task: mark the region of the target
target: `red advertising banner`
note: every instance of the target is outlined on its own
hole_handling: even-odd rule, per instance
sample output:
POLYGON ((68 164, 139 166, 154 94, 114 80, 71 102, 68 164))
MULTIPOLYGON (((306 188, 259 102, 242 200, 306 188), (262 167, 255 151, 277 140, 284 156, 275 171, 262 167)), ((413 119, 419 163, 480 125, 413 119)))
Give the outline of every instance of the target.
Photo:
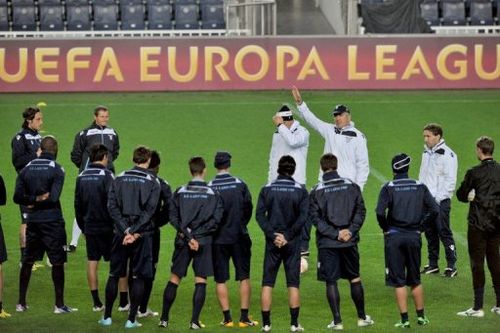
POLYGON ((350 38, 344 37, 300 37, 226 38, 112 39, 48 40, 44 39, 20 40, 0 40, 0 92, 83 91, 168 91, 191 90, 246 90, 287 89, 295 83, 303 89, 437 89, 500 88, 500 37, 452 37, 422 36, 386 37, 371 36, 350 38))

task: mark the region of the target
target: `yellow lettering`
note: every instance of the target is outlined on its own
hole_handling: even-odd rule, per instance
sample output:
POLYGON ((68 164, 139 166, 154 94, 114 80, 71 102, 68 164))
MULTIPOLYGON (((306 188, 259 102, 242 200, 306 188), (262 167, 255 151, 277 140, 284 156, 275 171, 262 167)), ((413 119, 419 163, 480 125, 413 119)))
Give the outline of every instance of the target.
POLYGON ((27 71, 27 64, 28 52, 27 48, 20 48, 18 57, 19 61, 18 71, 16 73, 12 74, 7 73, 5 62, 5 48, 0 48, 0 79, 8 83, 15 83, 20 81, 24 79, 26 75, 27 71))
POLYGON ((496 44, 496 64, 495 69, 491 72, 486 72, 483 66, 483 45, 475 45, 475 69, 477 74, 481 79, 488 80, 496 80, 500 78, 500 44, 496 44))
POLYGON ((454 72, 450 72, 446 65, 446 62, 449 55, 453 53, 458 53, 466 56, 467 52, 467 47, 461 44, 451 44, 442 49, 439 53, 437 57, 437 66, 438 70, 443 77, 449 80, 454 81, 466 78, 467 72, 467 64, 466 60, 457 60, 453 62, 453 67, 459 71, 454 72))
POLYGON ((90 64, 89 60, 81 60, 79 61, 75 59, 78 56, 91 56, 91 47, 77 47, 69 50, 67 56, 67 78, 68 82, 75 82, 75 69, 82 69, 89 68, 90 64))
POLYGON ((216 72, 223 81, 228 81, 230 80, 229 76, 224 68, 227 64, 229 60, 229 52, 224 47, 220 47, 207 46, 205 49, 205 80, 209 82, 213 80, 213 68, 216 72), (213 59, 215 55, 220 56, 220 61, 215 64, 213 59))
POLYGON ((316 70, 311 67, 315 66, 316 67, 323 80, 328 80, 329 77, 318 53, 316 47, 313 47, 310 52, 296 80, 304 80, 307 75, 316 75, 316 70))
POLYGON ((277 80, 284 80, 285 67, 290 68, 297 65, 299 58, 299 51, 296 47, 285 45, 278 45, 276 49, 276 61, 277 71, 276 76, 277 80), (285 59, 286 55, 290 55, 291 59, 285 63, 285 59))
POLYGON ((188 82, 192 81, 195 77, 198 70, 198 47, 193 46, 189 48, 190 58, 190 64, 189 69, 187 73, 183 75, 178 73, 176 66, 176 47, 168 47, 168 69, 171 76, 174 81, 179 82, 188 82))
POLYGON ((253 82, 257 81, 263 78, 267 74, 269 67, 269 59, 268 55, 265 50, 261 47, 256 45, 248 45, 239 50, 235 58, 234 62, 235 70, 238 76, 242 79, 246 81, 253 82), (260 69, 254 74, 249 74, 243 66, 243 61, 246 56, 252 53, 256 54, 260 59, 260 69))
POLYGON ((408 80, 412 75, 416 75, 421 74, 421 70, 423 72, 427 79, 432 80, 435 78, 432 72, 420 47, 417 46, 402 76, 402 80, 408 80))
POLYGON ((390 58, 386 57, 386 53, 394 53, 398 50, 396 45, 376 45, 376 80, 396 80, 396 72, 386 72, 385 67, 394 65, 394 58, 390 58))
POLYGON ((100 59, 96 73, 94 77, 93 82, 101 82, 104 75, 109 76, 113 76, 117 82, 123 82, 124 80, 123 76, 116 57, 114 50, 110 47, 105 47, 100 59), (106 68, 107 70, 105 74, 106 68))
POLYGON ((349 45, 348 48, 348 80, 369 80, 370 78, 370 73, 368 72, 358 72, 357 69, 357 52, 358 48, 357 45, 349 45))
POLYGON ((159 82, 161 78, 159 74, 150 74, 149 71, 150 68, 157 68, 159 65, 159 60, 150 60, 149 57, 151 55, 158 55, 162 52, 160 47, 140 47, 140 82, 159 82))
POLYGON ((48 74, 43 70, 50 69, 57 69, 58 61, 48 61, 43 59, 47 56, 59 56, 59 48, 35 48, 35 71, 36 77, 39 81, 44 82, 59 82, 59 74, 48 74))

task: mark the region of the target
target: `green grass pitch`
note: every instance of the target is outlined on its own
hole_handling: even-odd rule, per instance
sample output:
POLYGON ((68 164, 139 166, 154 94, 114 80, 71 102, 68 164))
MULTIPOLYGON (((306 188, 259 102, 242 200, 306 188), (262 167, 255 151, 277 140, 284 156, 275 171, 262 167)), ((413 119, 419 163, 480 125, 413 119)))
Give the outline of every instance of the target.
MULTIPOLYGON (((145 144, 160 151, 162 158, 160 174, 174 189, 190 179, 186 162, 193 155, 205 156, 209 169, 209 178, 214 176, 213 157, 216 150, 229 150, 233 156, 233 174, 241 177, 248 183, 255 202, 261 187, 266 183, 269 153, 273 128, 271 118, 282 102, 293 102, 289 91, 271 92, 227 92, 79 94, 0 94, 0 172, 6 181, 9 203, 0 210, 10 259, 3 266, 5 274, 4 306, 13 316, 7 320, 0 320, 0 332, 87 332, 122 331, 126 316, 115 311, 112 329, 103 329, 96 324, 101 315, 91 312, 92 303, 86 280, 85 240, 81 239, 76 253, 70 255, 66 269, 66 304, 81 309, 77 313, 66 315, 52 315, 54 297, 49 267, 42 268, 33 273, 28 294, 29 312, 19 314, 14 311, 18 292, 19 252, 18 237, 19 209, 12 201, 15 173, 11 163, 10 141, 22 123, 21 113, 25 106, 45 101, 43 134, 56 135, 60 145, 58 160, 65 168, 67 175, 62 197, 67 232, 70 239, 73 216, 73 192, 77 170, 70 161, 69 155, 75 134, 91 122, 93 107, 98 104, 109 105, 111 118, 110 124, 120 134, 121 150, 116 166, 118 172, 130 167, 132 151, 137 144, 145 144)), ((344 103, 350 105, 356 126, 367 136, 372 171, 364 191, 368 215, 360 236, 361 274, 365 289, 366 310, 375 320, 375 326, 358 330, 347 281, 340 281, 341 309, 346 331, 388 332, 397 330, 392 326, 399 318, 392 290, 384 285, 383 239, 375 218, 374 209, 382 181, 391 177, 390 160, 395 153, 406 152, 414 158, 409 175, 417 177, 423 147, 422 128, 427 122, 438 122, 444 126, 444 137, 459 156, 458 183, 462 180, 466 170, 477 163, 474 152, 474 139, 484 134, 491 136, 500 144, 500 91, 492 91, 359 92, 302 91, 303 98, 320 118, 330 122, 330 111, 335 104, 344 103)), ((435 332, 500 332, 500 318, 488 310, 495 304, 489 274, 487 278, 485 300, 485 319, 456 317, 456 312, 470 307, 472 300, 471 276, 466 244, 466 222, 467 206, 453 199, 451 219, 457 245, 459 274, 455 279, 447 280, 440 276, 422 277, 426 298, 426 312, 431 321, 429 326, 417 327, 413 304, 409 299, 410 331, 435 332)), ((303 275, 301 284, 302 304, 299 320, 308 332, 324 332, 332 317, 325 297, 324 285, 316 280, 316 249, 312 241, 312 258, 309 272, 303 275)), ((252 273, 253 293, 250 313, 260 322, 260 284, 262 269, 263 235, 253 219, 249 228, 253 241, 252 273)), ((168 225, 162 230, 162 247, 158 271, 150 305, 154 310, 161 311, 161 297, 168 277, 173 240, 173 228, 168 225)), ((176 302, 171 311, 170 332, 186 331, 190 317, 193 286, 192 270, 181 284, 176 302)), ((274 295, 272 314, 273 332, 287 332, 289 328, 289 315, 284 275, 280 273, 274 295)), ((239 330, 218 327, 222 316, 214 292, 214 281, 209 279, 206 302, 201 317, 207 332, 225 332, 239 330)), ((319 158, 323 150, 323 139, 311 129, 308 163, 308 189, 317 181, 319 158)), ((230 281, 232 315, 237 320, 239 313, 237 284, 230 281)), ((104 287, 108 269, 108 264, 100 264, 100 297, 104 300, 104 287)), ((142 320, 142 331, 157 331, 158 318, 142 320)), ((427 250, 424 242, 423 258, 425 263, 427 250)), ((245 329, 256 333, 261 327, 245 329)), ((440 263, 442 270, 445 264, 443 257, 440 263)))

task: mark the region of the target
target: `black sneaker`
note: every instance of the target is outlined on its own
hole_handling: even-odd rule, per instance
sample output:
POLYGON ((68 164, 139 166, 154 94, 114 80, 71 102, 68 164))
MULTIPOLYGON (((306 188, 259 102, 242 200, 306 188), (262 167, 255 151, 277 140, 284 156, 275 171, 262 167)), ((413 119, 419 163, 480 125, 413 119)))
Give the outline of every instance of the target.
POLYGON ((443 276, 448 278, 452 278, 456 276, 457 276, 458 273, 456 268, 446 268, 444 271, 443 276))
POLYGON ((439 272, 439 267, 435 266, 426 265, 421 272, 421 274, 438 274, 439 272))

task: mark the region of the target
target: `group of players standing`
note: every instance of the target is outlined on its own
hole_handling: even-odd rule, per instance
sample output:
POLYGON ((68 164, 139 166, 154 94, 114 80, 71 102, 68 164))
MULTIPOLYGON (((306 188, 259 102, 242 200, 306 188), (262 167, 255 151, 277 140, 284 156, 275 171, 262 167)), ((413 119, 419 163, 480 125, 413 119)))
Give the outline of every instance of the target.
MULTIPOLYGON (((178 287, 192 260, 195 277, 191 329, 204 328, 199 319, 205 300, 207 277, 214 275, 217 295, 224 317, 221 325, 233 327, 226 282, 229 278, 229 259, 233 259, 236 278, 240 283, 240 328, 259 324, 249 317, 251 240, 247 228, 253 210, 251 196, 245 183, 230 174, 231 156, 228 152, 218 152, 213 160, 218 176, 206 183, 206 162, 200 157, 190 158, 189 166, 193 179, 173 193, 168 183, 158 177, 160 158, 158 153, 143 146, 136 147, 133 154, 134 167, 114 177, 113 161, 118 156, 119 144, 117 133, 106 125, 110 114, 105 106, 95 108, 93 125, 76 135, 71 158, 80 169, 75 191, 75 214, 77 223, 86 237, 90 288, 94 303, 94 311, 105 311, 99 324, 109 326, 120 279, 129 275, 130 305, 126 328, 140 327, 137 317, 158 315, 147 308, 158 261, 160 242, 160 227, 170 222, 176 230, 170 277, 163 294, 163 306, 159 326, 168 327, 170 309, 175 300, 178 287), (96 267, 101 258, 110 261, 110 272, 106 287, 105 305, 100 301, 97 290, 96 267)), ((270 155, 269 182, 260 192, 256 209, 256 219, 266 238, 261 298, 262 331, 271 332, 271 311, 272 291, 280 265, 284 264, 291 316, 290 331, 299 332, 305 330, 298 322, 300 303, 299 289, 301 261, 307 260, 311 224, 315 226, 318 251, 318 280, 325 282, 327 299, 334 318, 327 328, 337 330, 343 329, 337 283, 340 278, 349 279, 359 327, 374 325, 373 319, 365 313, 364 292, 359 271, 359 254, 357 244, 366 213, 362 192, 369 173, 368 153, 364 135, 352 125, 349 108, 343 105, 336 106, 332 115, 336 124, 323 122, 316 117, 302 100, 295 86, 292 92, 301 117, 325 139, 325 149, 320 161, 320 181, 309 194, 304 187, 309 132, 293 118, 293 113, 285 106, 272 118, 277 127, 270 155)), ((394 179, 382 186, 376 211, 380 227, 384 233, 386 260, 386 284, 394 287, 401 317, 396 327, 409 327, 406 286, 410 286, 415 303, 418 325, 430 323, 424 313, 423 292, 420 280, 420 234, 424 227, 428 238, 429 262, 422 272, 426 274, 438 273, 439 238, 445 244, 448 265, 443 275, 450 278, 457 275, 455 247, 449 224, 450 199, 456 186, 457 157, 444 143, 441 126, 432 123, 424 128, 425 149, 420 174, 421 182, 408 178, 410 156, 398 153, 392 160, 394 179)), ((27 221, 26 247, 22 252, 19 300, 16 311, 27 311, 26 294, 33 264, 47 252, 51 264, 56 296, 55 313, 67 313, 77 310, 64 304, 64 271, 66 236, 59 198, 64 180, 64 170, 55 162, 58 142, 51 136, 41 138, 38 132, 42 122, 40 109, 28 108, 24 113, 23 129, 13 140, 13 162, 18 172, 14 201, 22 206, 23 219, 27 221)), ((494 277, 497 304, 492 311, 500 315, 499 303, 500 287, 494 277)), ((459 314, 470 316, 479 309, 472 308, 459 314)), ((493 147, 485 155, 491 157, 493 147)))

